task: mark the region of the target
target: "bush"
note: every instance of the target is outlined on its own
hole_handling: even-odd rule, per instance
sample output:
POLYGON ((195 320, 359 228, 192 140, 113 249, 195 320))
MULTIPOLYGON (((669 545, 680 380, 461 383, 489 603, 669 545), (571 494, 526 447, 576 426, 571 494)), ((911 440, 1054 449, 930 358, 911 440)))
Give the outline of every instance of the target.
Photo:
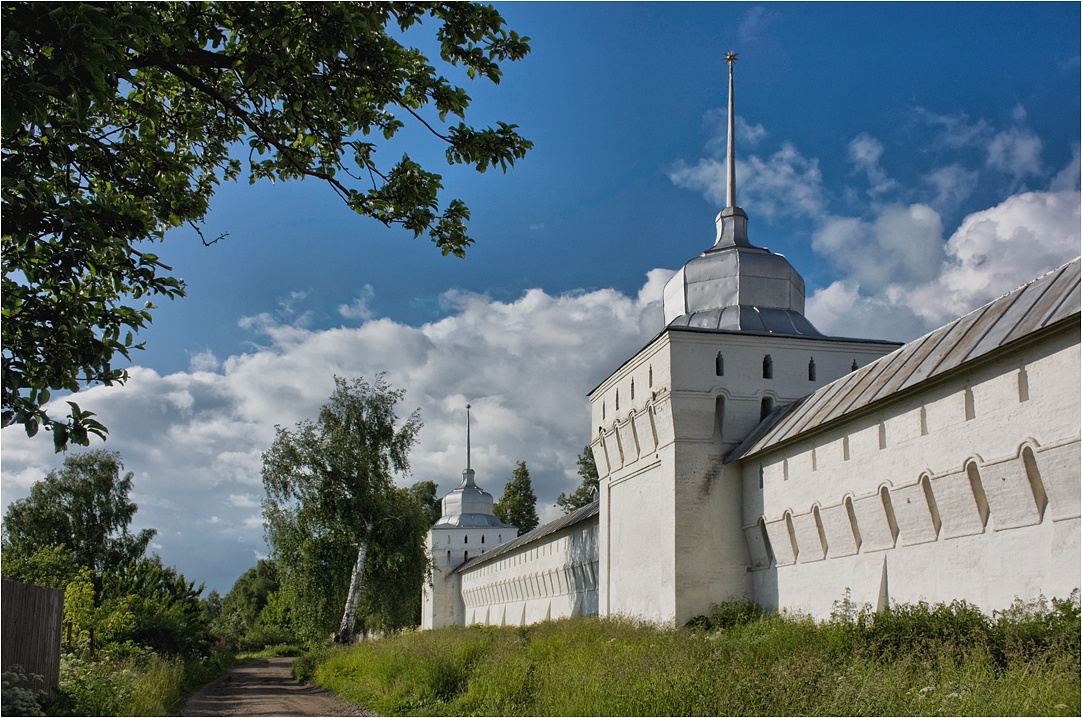
POLYGON ((895 659, 914 654, 921 656, 944 654, 959 656, 976 647, 987 647, 990 636, 990 621, 979 609, 963 601, 957 600, 947 604, 930 605, 924 601, 908 605, 896 605, 875 614, 861 637, 862 648, 873 655, 889 659, 895 659))
POLYGON ((0 691, 0 715, 7 716, 45 716, 44 706, 46 702, 46 693, 42 688, 43 678, 38 675, 27 675, 19 665, 15 665, 2 673, 2 691, 0 691))
POLYGON ((731 599, 712 606, 709 615, 699 615, 692 618, 685 624, 685 628, 696 630, 725 630, 749 624, 764 617, 764 610, 756 603, 746 600, 731 599))
POLYGON ((199 658, 162 657, 143 648, 120 655, 102 652, 93 660, 85 660, 75 656, 63 656, 61 662, 60 686, 58 692, 60 711, 68 715, 129 716, 171 715, 177 709, 188 694, 220 673, 232 661, 231 657, 221 654, 199 658))
POLYGON ((998 654, 997 659, 1001 665, 1012 660, 1027 659, 1050 650, 1054 650, 1078 657, 1082 651, 1082 614, 1079 592, 1077 588, 1067 599, 1052 599, 1050 603, 1043 595, 1028 603, 1017 598, 1010 608, 993 613, 994 622, 990 631, 992 641, 998 654))

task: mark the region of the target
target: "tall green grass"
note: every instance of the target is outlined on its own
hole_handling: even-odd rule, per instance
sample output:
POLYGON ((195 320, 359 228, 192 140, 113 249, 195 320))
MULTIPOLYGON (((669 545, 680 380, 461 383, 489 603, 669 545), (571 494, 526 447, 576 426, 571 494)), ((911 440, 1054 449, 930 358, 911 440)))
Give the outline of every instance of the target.
POLYGON ((469 627, 407 633, 319 655, 313 679, 341 696, 385 715, 982 715, 994 714, 1080 715, 1079 613, 1077 596, 1051 606, 1035 602, 988 618, 966 604, 902 606, 880 614, 846 608, 822 624, 800 616, 765 615, 746 604, 724 604, 689 628, 665 629, 629 620, 584 618, 550 622, 522 628, 469 627))

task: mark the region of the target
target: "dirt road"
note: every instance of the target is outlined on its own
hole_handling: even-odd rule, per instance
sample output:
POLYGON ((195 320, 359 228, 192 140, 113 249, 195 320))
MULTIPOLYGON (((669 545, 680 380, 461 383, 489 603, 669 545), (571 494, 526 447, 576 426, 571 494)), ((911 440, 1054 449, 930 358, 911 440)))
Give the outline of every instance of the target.
POLYGON ((178 714, 184 716, 372 716, 376 714, 337 698, 327 690, 299 683, 292 676, 293 658, 273 658, 247 661, 230 669, 217 679, 192 695, 178 714))

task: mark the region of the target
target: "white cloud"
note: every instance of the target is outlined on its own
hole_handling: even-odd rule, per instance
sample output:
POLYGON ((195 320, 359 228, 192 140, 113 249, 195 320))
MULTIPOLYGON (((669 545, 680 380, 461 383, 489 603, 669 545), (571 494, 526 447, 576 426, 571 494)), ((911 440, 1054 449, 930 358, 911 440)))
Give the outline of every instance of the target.
POLYGON ((1012 177, 1016 182, 1028 176, 1040 176, 1043 171, 1040 157, 1043 143, 1034 132, 1025 128, 1013 128, 996 133, 987 147, 987 161, 989 166, 1012 177))
POLYGON ((213 372, 218 370, 220 366, 220 362, 213 352, 209 350, 193 354, 189 357, 189 370, 192 372, 198 372, 202 371, 213 372))
MULTIPOLYGON (((578 482, 575 459, 589 438, 587 393, 662 327, 660 296, 671 271, 652 270, 635 298, 610 289, 553 296, 535 288, 511 303, 472 293, 448 292, 441 298, 450 315, 416 328, 383 319, 368 320, 359 326, 316 331, 285 322, 300 316, 295 312, 261 315, 241 323, 261 335, 262 345, 218 363, 218 371, 196 370, 163 376, 146 367, 132 367, 126 386, 93 388, 79 394, 80 406, 96 412, 111 430, 105 448, 121 453, 127 469, 136 473, 134 498, 140 506, 132 526, 159 528, 160 555, 191 578, 226 592, 234 579, 266 551, 258 502, 262 499, 261 455, 273 441, 275 424, 290 428, 299 420, 314 417, 333 389, 333 376, 372 378, 382 371, 393 386, 407 390, 401 415, 420 407, 425 425, 411 459, 413 475, 400 479, 404 484, 431 479, 439 484, 441 495, 456 486, 465 463, 464 405, 473 404, 473 462, 481 485, 498 497, 518 460, 528 462, 543 520, 559 514, 552 505, 560 492, 573 490, 578 482)), ((63 461, 52 453, 49 436, 28 439, 18 427, 3 430, 2 485, 5 503, 26 495, 31 484, 63 461)))
MULTIPOLYGON (((722 161, 727 157, 728 127, 728 108, 726 106, 708 110, 704 115, 703 122, 705 129, 709 136, 703 150, 707 155, 722 161)), ((756 148, 767 136, 767 131, 763 125, 750 123, 743 117, 738 114, 735 118, 734 126, 737 145, 737 155, 741 156, 747 148, 756 148)))
POLYGON ((370 284, 364 284, 356 296, 351 303, 339 305, 338 310, 339 315, 347 319, 354 319, 362 321, 367 321, 373 319, 375 315, 374 311, 370 306, 375 297, 375 292, 373 288, 370 284))
POLYGON ((936 114, 919 107, 916 114, 928 125, 938 130, 938 134, 933 143, 943 146, 956 149, 965 147, 986 145, 994 131, 984 119, 973 122, 963 113, 955 115, 936 114))
POLYGON ((876 197, 894 188, 897 183, 888 177, 885 171, 880 164, 880 160, 884 152, 884 148, 881 142, 867 133, 861 133, 849 143, 847 148, 849 161, 854 167, 855 171, 862 173, 867 176, 870 185, 868 190, 869 196, 876 197))
POLYGON ((872 224, 845 218, 826 225, 816 236, 816 249, 830 257, 844 273, 844 277, 809 297, 807 314, 820 330, 832 334, 909 339, 955 318, 1078 256, 1082 241, 1079 191, 1029 192, 1013 196, 996 206, 967 216, 952 236, 935 251, 935 220, 930 209, 887 212, 872 224))
POLYGON ((1080 234, 1079 192, 1063 192, 1030 192, 1011 197, 995 207, 973 214, 966 218, 947 243, 947 259, 938 278, 908 293, 904 301, 917 314, 937 324, 968 311, 1077 256, 1082 238, 1080 234))
POLYGON ((910 284, 932 278, 941 266, 944 256, 942 224, 938 213, 924 205, 915 204, 910 206, 892 205, 884 208, 873 221, 866 221, 853 218, 831 218, 813 235, 813 248, 830 259, 848 277, 854 280, 869 294, 894 283, 910 284))
POLYGON ((1079 146, 1075 145, 1072 153, 1072 157, 1068 164, 1054 176, 1049 187, 1053 191, 1067 191, 1080 189, 1080 159, 1079 146))
MULTIPOLYGON (((807 159, 790 143, 786 142, 773 154, 765 158, 755 155, 737 161, 737 205, 768 219, 778 216, 801 217, 819 217, 826 209, 826 196, 817 159, 807 159)), ((698 192, 715 205, 724 206, 727 192, 727 172, 725 160, 709 157, 698 160, 693 166, 679 161, 668 173, 670 180, 678 186, 698 192)))
POLYGON ((261 506, 261 499, 248 494, 230 494, 228 498, 228 503, 232 506, 243 508, 252 508, 261 506))
POLYGON ((938 210, 951 209, 958 206, 972 195, 977 187, 979 180, 979 172, 965 169, 962 165, 956 163, 935 168, 922 178, 923 182, 933 188, 935 195, 930 204, 938 210))

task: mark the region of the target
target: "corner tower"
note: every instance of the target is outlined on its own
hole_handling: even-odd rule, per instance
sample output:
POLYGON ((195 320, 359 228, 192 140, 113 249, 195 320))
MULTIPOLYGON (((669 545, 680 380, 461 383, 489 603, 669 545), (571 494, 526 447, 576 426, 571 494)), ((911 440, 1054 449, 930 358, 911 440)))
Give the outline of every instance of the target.
POLYGON ((631 615, 658 622, 680 624, 728 598, 753 598, 752 567, 745 538, 745 509, 762 500, 753 487, 744 487, 739 469, 724 464, 724 457, 770 413, 896 348, 896 343, 825 337, 804 316, 805 288, 803 279, 785 257, 750 243, 747 213, 736 204, 735 124, 733 74, 736 53, 726 54, 729 76, 727 177, 727 206, 717 215, 714 245, 685 264, 667 284, 664 292, 665 326, 657 336, 590 393, 593 435, 591 443, 600 477, 600 613, 631 615))
POLYGON ((471 464, 470 407, 467 404, 467 467, 462 473, 461 484, 442 499, 442 515, 429 531, 426 542, 426 547, 431 564, 431 577, 423 584, 421 628, 425 629, 464 624, 465 616, 459 577, 454 571, 472 556, 477 556, 517 536, 517 530, 512 526, 502 523, 493 513, 494 497, 477 485, 471 464))

